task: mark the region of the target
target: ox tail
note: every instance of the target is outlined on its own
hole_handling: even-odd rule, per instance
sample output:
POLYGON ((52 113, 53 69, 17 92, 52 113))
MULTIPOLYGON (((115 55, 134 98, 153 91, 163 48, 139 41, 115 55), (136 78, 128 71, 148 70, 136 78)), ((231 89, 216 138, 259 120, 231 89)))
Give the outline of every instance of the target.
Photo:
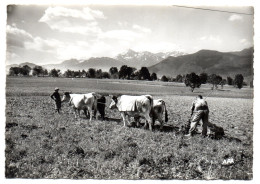
POLYGON ((144 95, 149 99, 151 107, 151 113, 153 110, 153 97, 150 95, 144 95))
POLYGON ((166 107, 166 103, 164 101, 165 114, 165 122, 168 122, 168 113, 166 107))

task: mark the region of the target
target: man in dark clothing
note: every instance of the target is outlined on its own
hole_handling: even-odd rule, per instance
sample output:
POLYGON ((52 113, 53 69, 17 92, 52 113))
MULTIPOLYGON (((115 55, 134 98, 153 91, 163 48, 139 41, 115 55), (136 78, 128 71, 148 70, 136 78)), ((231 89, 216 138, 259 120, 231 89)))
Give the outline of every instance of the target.
POLYGON ((55 92, 51 95, 51 97, 55 102, 55 110, 59 113, 60 113, 61 107, 61 100, 60 95, 58 91, 59 91, 59 88, 55 88, 55 92))

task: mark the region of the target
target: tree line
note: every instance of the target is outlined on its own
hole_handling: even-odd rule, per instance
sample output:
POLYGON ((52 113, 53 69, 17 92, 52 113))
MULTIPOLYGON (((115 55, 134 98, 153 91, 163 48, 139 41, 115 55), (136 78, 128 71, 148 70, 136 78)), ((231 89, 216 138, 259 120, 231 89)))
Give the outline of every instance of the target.
MULTIPOLYGON (((108 72, 104 71, 100 69, 89 68, 86 72, 83 68, 83 70, 74 71, 69 69, 62 73, 59 69, 53 69, 49 71, 41 66, 37 66, 37 65, 32 68, 26 65, 19 67, 10 67, 8 76, 29 76, 29 75, 41 77, 49 76, 52 77, 80 78, 87 78, 110 79, 117 79, 140 80, 148 80, 152 81, 156 80, 160 80, 164 82, 178 82, 183 83, 193 91, 195 88, 199 88, 203 84, 207 83, 212 84, 212 89, 217 89, 220 85, 223 89, 223 85, 232 85, 240 89, 247 84, 244 82, 244 78, 242 74, 237 74, 234 78, 228 77, 225 79, 218 75, 214 74, 209 75, 204 72, 198 75, 193 72, 189 74, 183 75, 178 74, 175 78, 171 77, 167 77, 164 75, 160 78, 158 78, 156 73, 150 73, 147 67, 143 67, 138 71, 136 68, 125 65, 121 66, 119 70, 117 67, 111 67, 108 72)), ((253 87, 253 81, 250 82, 250 87, 253 87)))
POLYGON ((32 68, 27 65, 25 65, 21 67, 11 67, 9 70, 9 76, 29 76, 29 75, 41 77, 47 76, 56 77, 78 78, 103 78, 121 79, 136 80, 157 80, 157 75, 153 72, 150 76, 150 73, 147 67, 143 67, 139 70, 136 69, 136 68, 125 65, 121 66, 119 70, 117 67, 110 67, 109 72, 103 71, 101 70, 103 69, 99 69, 89 68, 86 72, 84 69, 82 70, 75 71, 67 69, 63 74, 59 69, 53 69, 49 71, 41 66, 35 66, 32 68))
MULTIPOLYGON (((191 88, 191 92, 192 91, 196 88, 198 88, 202 85, 200 84, 205 84, 207 83, 212 84, 211 90, 218 89, 218 88, 220 85, 223 90, 223 86, 227 84, 228 85, 232 85, 237 88, 240 89, 244 86, 248 85, 244 82, 244 78, 242 74, 236 74, 234 78, 234 79, 229 76, 225 79, 218 75, 214 74, 209 75, 206 73, 202 73, 199 75, 197 75, 197 74, 193 72, 185 75, 184 82, 186 86, 191 88)), ((253 81, 250 82, 250 87, 253 87, 253 81)))

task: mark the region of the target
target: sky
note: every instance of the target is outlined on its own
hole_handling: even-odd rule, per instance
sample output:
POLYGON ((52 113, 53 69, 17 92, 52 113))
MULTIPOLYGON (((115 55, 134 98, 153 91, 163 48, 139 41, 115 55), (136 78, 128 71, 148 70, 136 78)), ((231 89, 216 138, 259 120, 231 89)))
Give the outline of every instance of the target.
POLYGON ((252 7, 195 7, 198 8, 210 9, 221 11, 212 11, 172 6, 164 6, 104 5, 89 5, 81 6, 77 5, 73 6, 55 5, 50 6, 46 5, 8 5, 7 10, 6 39, 7 43, 6 64, 19 64, 25 62, 32 62, 38 64, 55 64, 60 63, 65 60, 73 59, 84 60, 94 57, 113 57, 130 49, 137 51, 149 51, 153 53, 163 52, 178 51, 188 53, 193 53, 202 49, 215 50, 225 52, 234 51, 238 51, 254 46, 253 37, 254 33, 253 26, 253 15, 239 14, 235 12, 250 14, 254 11, 252 7), (225 10, 234 13, 220 12, 225 10))

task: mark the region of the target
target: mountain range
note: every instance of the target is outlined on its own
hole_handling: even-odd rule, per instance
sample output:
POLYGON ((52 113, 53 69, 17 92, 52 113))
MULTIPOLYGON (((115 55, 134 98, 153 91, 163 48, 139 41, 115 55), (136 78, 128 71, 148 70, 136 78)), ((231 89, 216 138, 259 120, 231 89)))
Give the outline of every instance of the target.
MULTIPOLYGON (((210 50, 201 50, 195 53, 191 54, 186 54, 178 51, 165 53, 153 53, 145 51, 146 52, 136 52, 130 49, 126 52, 118 55, 114 58, 104 57, 95 58, 91 58, 87 60, 80 60, 74 59, 66 60, 59 64, 55 64, 41 65, 45 68, 49 70, 55 68, 64 71, 68 69, 73 70, 88 70, 88 68, 102 69, 104 71, 108 71, 112 67, 116 67, 120 68, 122 65, 126 65, 134 67, 139 69, 143 66, 147 66, 150 72, 151 73, 155 72, 158 76, 166 75, 167 76, 175 77, 179 74, 185 74, 193 72, 199 74, 203 72, 210 74, 214 73, 220 75, 224 77, 229 76, 233 76, 238 73, 244 74, 243 76, 251 78, 253 77, 253 56, 254 50, 252 46, 251 48, 245 49, 241 51, 233 52, 222 52, 210 50)), ((26 62, 28 63, 21 63, 20 66, 27 65, 31 67, 31 68, 35 66, 35 64, 26 62)), ((7 72, 10 67, 19 66, 17 65, 6 65, 7 72)))
MULTIPOLYGON (((177 56, 184 55, 185 53, 177 51, 162 53, 164 52, 156 53, 152 53, 147 51, 141 52, 137 52, 130 49, 129 50, 123 53, 119 54, 115 57, 114 58, 104 57, 97 57, 95 58, 93 57, 89 59, 85 60, 80 60, 74 59, 66 60, 58 64, 51 64, 41 65, 46 69, 50 70, 54 68, 59 69, 62 71, 66 71, 67 69, 74 70, 80 70, 84 69, 86 70, 89 68, 102 69, 103 71, 107 71, 112 67, 116 67, 120 68, 123 65, 134 67, 139 70, 142 66, 148 67, 158 63, 169 56, 177 56)), ((6 66, 6 71, 8 71, 10 67, 21 66, 27 65, 31 67, 30 65, 34 65, 33 68, 35 64, 27 62, 26 63, 22 63, 19 65, 15 64, 6 66)))
POLYGON ((62 70, 60 71, 64 71, 68 69, 73 70, 84 70, 82 69, 88 70, 88 68, 102 69, 104 71, 108 71, 112 66, 120 68, 123 64, 126 64, 115 59, 107 57, 100 57, 98 58, 91 58, 87 60, 79 61, 81 60, 74 59, 66 60, 59 64, 53 64, 43 65, 43 67, 50 70, 51 69, 56 68, 62 70))
POLYGON ((114 58, 122 62, 127 64, 129 66, 139 69, 143 66, 148 67, 158 63, 164 59, 170 56, 179 57, 177 56, 185 55, 185 53, 177 51, 162 53, 164 52, 156 53, 152 53, 147 51, 141 52, 136 52, 130 49, 126 52, 118 55, 114 58))
POLYGON ((154 72, 158 75, 166 75, 174 77, 179 74, 185 74, 193 72, 199 74, 203 72, 210 74, 218 74, 224 77, 231 76, 240 73, 244 76, 253 76, 253 56, 254 50, 252 47, 238 52, 221 52, 209 50, 201 50, 193 54, 189 54, 176 57, 169 56, 169 57, 154 65, 148 68, 150 72, 154 72))

